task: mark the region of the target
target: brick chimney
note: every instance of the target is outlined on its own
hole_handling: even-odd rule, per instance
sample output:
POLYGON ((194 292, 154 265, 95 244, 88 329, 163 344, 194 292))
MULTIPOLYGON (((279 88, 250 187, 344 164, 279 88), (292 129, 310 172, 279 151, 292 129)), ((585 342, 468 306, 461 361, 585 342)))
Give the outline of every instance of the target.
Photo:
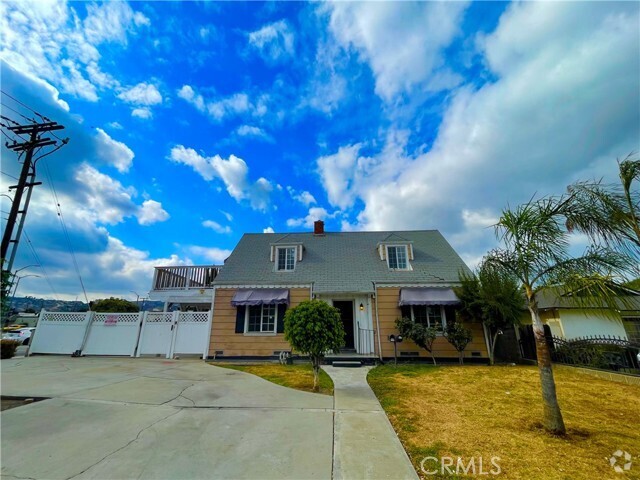
POLYGON ((322 220, 318 220, 314 222, 314 235, 323 235, 325 234, 324 229, 324 223, 322 220))

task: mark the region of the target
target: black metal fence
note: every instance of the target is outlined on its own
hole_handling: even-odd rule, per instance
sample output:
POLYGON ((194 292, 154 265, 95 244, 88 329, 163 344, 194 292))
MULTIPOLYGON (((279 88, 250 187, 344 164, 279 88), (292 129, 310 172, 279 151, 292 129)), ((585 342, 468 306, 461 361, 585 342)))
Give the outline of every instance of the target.
MULTIPOLYGON (((551 353, 552 361, 558 363, 640 375, 640 361, 638 357, 640 350, 640 343, 613 336, 593 336, 577 338, 569 340, 564 338, 553 336, 545 324, 545 337, 551 353)), ((523 358, 532 360, 536 360, 535 341, 532 329, 530 325, 520 329, 520 345, 523 358)))
POLYGON ((599 336, 585 337, 568 340, 553 336, 550 344, 552 360, 557 363, 582 366, 627 373, 640 374, 640 368, 638 356, 640 349, 640 344, 632 342, 622 338, 611 336, 599 336))

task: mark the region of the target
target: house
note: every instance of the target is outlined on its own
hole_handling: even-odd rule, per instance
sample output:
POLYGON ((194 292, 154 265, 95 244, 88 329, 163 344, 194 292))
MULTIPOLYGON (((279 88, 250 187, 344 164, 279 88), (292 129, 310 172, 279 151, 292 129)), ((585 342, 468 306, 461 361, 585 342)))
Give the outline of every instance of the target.
MULTIPOLYGON (((576 338, 598 336, 613 336, 640 343, 640 292, 629 290, 625 291, 625 301, 621 301, 613 308, 604 308, 596 304, 579 307, 570 295, 557 294, 549 290, 545 290, 538 294, 538 304, 541 320, 549 326, 552 335, 570 340, 576 338)), ((527 315, 526 323, 530 323, 532 319, 527 315)))
MULTIPOLYGON (((389 335, 398 333, 394 323, 402 314, 443 331, 447 322, 455 319, 455 306, 458 302, 451 288, 459 282, 458 273, 469 269, 437 230, 381 232, 324 232, 324 222, 318 221, 310 233, 287 233, 245 234, 223 266, 189 267, 157 267, 151 299, 180 304, 182 308, 213 309, 209 357, 221 358, 265 358, 277 356, 290 348, 283 335, 283 319, 286 309, 312 298, 324 300, 339 309, 346 333, 345 354, 389 358, 394 356, 394 346, 389 340, 389 335)), ((466 350, 469 357, 487 358, 487 347, 482 325, 472 323, 473 340, 466 350)), ((442 358, 457 358, 457 353, 441 334, 434 343, 434 356, 442 358)), ((399 356, 424 357, 429 355, 409 340, 398 345, 399 356)))

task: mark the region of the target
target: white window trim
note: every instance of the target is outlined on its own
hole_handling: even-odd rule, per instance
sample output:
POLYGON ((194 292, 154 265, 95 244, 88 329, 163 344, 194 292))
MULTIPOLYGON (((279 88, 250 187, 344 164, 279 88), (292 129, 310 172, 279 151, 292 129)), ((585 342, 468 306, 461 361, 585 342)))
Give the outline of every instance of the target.
MULTIPOLYGON (((278 306, 276 303, 275 308, 275 314, 274 329, 273 331, 257 332, 252 332, 248 331, 249 323, 249 315, 251 306, 246 306, 245 311, 244 334, 246 336, 273 336, 277 335, 278 315, 278 306)), ((263 321, 263 309, 264 305, 261 305, 261 326, 263 321)))
MULTIPOLYGON (((295 245, 290 245, 286 246, 285 245, 281 246, 277 246, 275 249, 275 272, 294 272, 298 261, 298 247, 295 245), (294 262, 293 269, 279 269, 279 250, 290 250, 293 249, 293 256, 294 262)), ((286 260, 285 263, 286 265, 286 260)))
POLYGON ((387 265, 390 270, 395 271, 408 271, 412 270, 409 254, 409 249, 407 245, 403 244, 389 244, 385 246, 385 253, 387 265), (389 248, 404 248, 405 252, 406 264, 406 268, 392 268, 389 263, 389 248))
MULTIPOLYGON (((446 330, 447 326, 447 319, 445 314, 445 310, 444 306, 440 305, 439 307, 442 320, 442 331, 438 330, 437 335, 439 336, 443 336, 446 330)), ((411 315, 411 321, 415 323, 414 306, 412 304, 410 309, 411 315)), ((428 326, 431 327, 429 318, 427 317, 428 326)), ((430 305, 432 306, 426 306, 429 308, 434 308, 438 306, 430 305)))

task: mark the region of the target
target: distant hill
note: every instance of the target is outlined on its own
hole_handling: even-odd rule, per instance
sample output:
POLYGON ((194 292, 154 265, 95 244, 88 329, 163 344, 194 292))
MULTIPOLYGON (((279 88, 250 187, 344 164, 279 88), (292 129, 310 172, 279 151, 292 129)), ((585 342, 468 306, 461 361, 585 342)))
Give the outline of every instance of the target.
MULTIPOLYGON (((70 301, 46 299, 31 297, 17 297, 12 300, 11 307, 19 312, 29 311, 34 310, 37 314, 42 308, 48 311, 71 312, 82 312, 88 310, 88 305, 80 301, 70 301)), ((160 301, 146 301, 139 303, 143 310, 146 311, 163 308, 164 303, 160 301)))

